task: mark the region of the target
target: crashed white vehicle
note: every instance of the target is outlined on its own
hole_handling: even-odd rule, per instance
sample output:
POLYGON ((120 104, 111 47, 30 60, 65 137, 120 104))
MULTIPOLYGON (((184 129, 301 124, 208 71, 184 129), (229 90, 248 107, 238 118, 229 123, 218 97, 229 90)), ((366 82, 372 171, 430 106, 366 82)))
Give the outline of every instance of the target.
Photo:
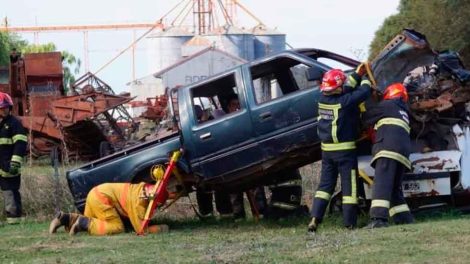
MULTIPOLYGON (((376 78, 383 83, 377 83, 377 90, 382 91, 390 84, 396 82, 403 82, 409 92, 411 117, 410 122, 413 153, 409 156, 412 164, 412 172, 406 174, 403 183, 403 190, 409 204, 413 210, 445 205, 460 207, 469 205, 470 191, 470 71, 465 69, 457 53, 449 51, 439 52, 433 51, 423 35, 410 30, 405 30, 402 34, 397 36, 372 63, 372 67, 377 64, 388 65, 377 71, 373 71, 376 78)), ((365 195, 367 199, 371 199, 371 185, 374 173, 373 168, 369 166, 371 155, 361 155, 359 159, 359 172, 365 183, 365 195)))

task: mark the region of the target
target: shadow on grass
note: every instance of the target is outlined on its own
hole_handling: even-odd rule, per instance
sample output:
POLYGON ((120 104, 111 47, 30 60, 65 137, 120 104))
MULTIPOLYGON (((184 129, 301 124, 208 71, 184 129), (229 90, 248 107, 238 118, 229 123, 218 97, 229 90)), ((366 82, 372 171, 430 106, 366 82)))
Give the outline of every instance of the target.
MULTIPOLYGON (((306 228, 310 220, 310 217, 306 216, 301 217, 293 217, 276 220, 266 219, 262 219, 257 222, 253 219, 251 217, 241 221, 235 221, 231 219, 219 219, 213 218, 202 220, 197 218, 179 219, 177 220, 169 218, 157 218, 157 222, 161 224, 168 224, 172 230, 186 230, 184 229, 199 230, 212 229, 216 228, 221 229, 244 228, 255 228, 257 225, 267 229, 288 228, 306 228)), ((435 209, 426 211, 422 211, 414 213, 416 223, 443 221, 455 219, 470 218, 470 214, 465 214, 456 209, 450 208, 443 208, 441 209, 435 209)), ((343 221, 341 213, 337 212, 332 214, 327 215, 322 223, 322 229, 339 228, 343 227, 343 221)), ((364 214, 358 215, 358 227, 360 228, 366 226, 369 220, 368 215, 364 214)))
POLYGON ((182 230, 186 229, 197 230, 212 229, 216 228, 221 229, 244 228, 245 227, 247 228, 259 226, 263 226, 263 228, 271 229, 304 226, 306 227, 309 221, 309 217, 292 217, 290 218, 280 219, 278 220, 262 219, 257 222, 253 219, 249 218, 239 221, 235 221, 232 219, 217 219, 213 218, 209 219, 201 220, 197 218, 193 218, 180 220, 180 219, 177 220, 169 218, 157 218, 157 223, 161 224, 165 224, 169 225, 171 230, 182 230))

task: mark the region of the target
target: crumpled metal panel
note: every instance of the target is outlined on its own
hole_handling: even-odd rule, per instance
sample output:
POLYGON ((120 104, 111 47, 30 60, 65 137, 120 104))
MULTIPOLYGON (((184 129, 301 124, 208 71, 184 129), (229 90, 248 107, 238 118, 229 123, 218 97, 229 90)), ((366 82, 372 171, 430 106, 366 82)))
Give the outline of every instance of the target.
POLYGON ((380 91, 384 91, 386 87, 393 83, 401 83, 409 72, 419 66, 427 65, 431 65, 434 61, 436 54, 431 49, 424 35, 412 30, 405 29, 402 33, 396 36, 379 54, 371 63, 373 73, 377 83, 377 89, 380 91))
POLYGON ((412 166, 412 172, 417 174, 424 173, 448 172, 453 171, 460 171, 460 162, 461 152, 457 150, 448 150, 446 151, 435 151, 427 153, 413 153, 410 155, 410 159, 412 166))

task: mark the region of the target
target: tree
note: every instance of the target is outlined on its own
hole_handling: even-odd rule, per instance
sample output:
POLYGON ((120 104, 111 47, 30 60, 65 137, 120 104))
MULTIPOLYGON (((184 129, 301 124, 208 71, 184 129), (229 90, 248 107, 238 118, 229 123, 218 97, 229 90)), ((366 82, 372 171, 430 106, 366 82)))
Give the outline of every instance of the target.
POLYGON ((388 17, 376 33, 369 50, 370 58, 374 58, 387 43, 398 33, 404 28, 411 28, 425 35, 433 48, 439 51, 449 49, 459 52, 466 66, 470 68, 470 18, 470 1, 466 0, 401 0, 398 10, 398 14, 388 17))
POLYGON ((19 50, 23 49, 21 48, 27 45, 26 41, 21 39, 18 35, 2 32, 0 32, 0 66, 8 66, 9 64, 9 55, 12 49, 15 48, 19 50))

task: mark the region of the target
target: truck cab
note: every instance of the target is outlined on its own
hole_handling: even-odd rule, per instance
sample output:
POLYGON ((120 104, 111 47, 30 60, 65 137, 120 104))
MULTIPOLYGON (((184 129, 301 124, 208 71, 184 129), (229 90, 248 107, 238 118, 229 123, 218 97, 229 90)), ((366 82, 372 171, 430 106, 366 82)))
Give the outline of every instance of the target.
POLYGON ((319 157, 314 157, 319 143, 316 133, 317 113, 317 99, 319 95, 319 80, 309 80, 308 72, 314 68, 318 71, 328 71, 327 66, 295 52, 285 51, 274 56, 240 66, 203 82, 174 90, 178 99, 178 122, 181 129, 182 143, 186 152, 186 159, 194 174, 200 176, 207 182, 228 184, 233 187, 243 183, 243 177, 252 177, 248 181, 252 182, 257 177, 268 174, 282 168, 288 167, 297 168, 319 157), (233 112, 228 111, 229 98, 238 98, 239 108, 233 112), (202 109, 203 117, 199 117, 200 109, 202 109))

